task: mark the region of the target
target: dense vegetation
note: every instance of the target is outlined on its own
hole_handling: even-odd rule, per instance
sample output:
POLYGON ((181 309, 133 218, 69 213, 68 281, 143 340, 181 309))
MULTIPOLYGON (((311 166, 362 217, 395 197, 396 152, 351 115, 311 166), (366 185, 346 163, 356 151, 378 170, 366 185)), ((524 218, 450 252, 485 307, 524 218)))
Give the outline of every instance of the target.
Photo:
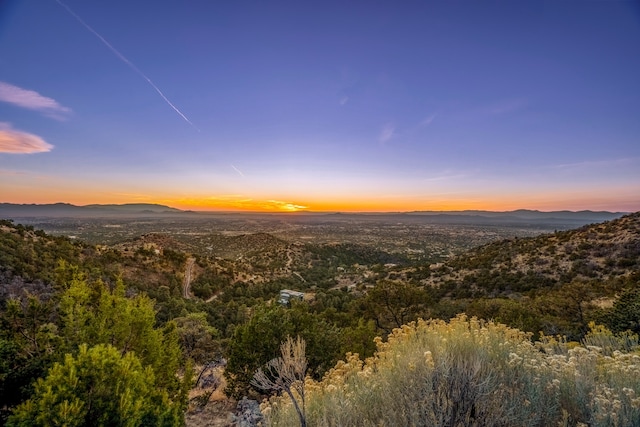
MULTIPOLYGON (((308 377, 304 384, 305 405, 303 409, 308 425, 353 426, 548 426, 555 425, 634 426, 640 424, 640 359, 638 355, 638 335, 615 336, 604 328, 594 328, 583 340, 584 345, 568 343, 549 338, 533 343, 529 334, 498 324, 460 315, 449 322, 437 320, 414 322, 397 329, 384 341, 378 338, 376 356, 362 360, 357 355, 349 354, 319 382, 308 377)), ((292 405, 293 398, 301 402, 299 392, 290 399, 288 395, 275 396, 262 406, 268 426, 298 426, 298 413, 292 405)))
MULTIPOLYGON (((522 333, 508 329, 515 340, 506 346, 522 347, 531 337, 543 341, 549 336, 562 336, 577 343, 589 336, 592 321, 616 333, 640 333, 640 213, 606 223, 525 239, 512 239, 489 244, 437 265, 427 265, 358 244, 293 245, 265 234, 226 239, 235 257, 224 258, 184 252, 184 246, 161 235, 147 234, 131 242, 108 247, 91 245, 0 220, 0 420, 11 425, 47 425, 53 418, 71 425, 114 425, 125 419, 132 425, 181 425, 194 365, 202 366, 213 360, 226 360, 227 395, 259 397, 262 392, 249 384, 255 371, 276 355, 287 335, 305 339, 310 377, 321 385, 323 376, 348 352, 360 354, 347 362, 373 360, 382 363, 384 340, 398 341, 396 330, 421 318, 451 319, 462 312, 518 328, 522 333), (286 307, 273 303, 280 289, 302 290, 309 298, 286 307), (184 295, 185 264, 195 258, 189 294, 184 295), (105 378, 119 378, 113 388, 98 386, 105 378), (244 244, 252 248, 237 256, 244 244), (116 407, 112 396, 120 396, 116 407)), ((557 402, 547 412, 539 412, 542 421, 555 420, 565 410, 575 422, 592 422, 594 410, 568 408, 557 402)), ((444 371, 428 371, 429 381, 439 381, 454 367, 443 365, 444 371)), ((504 360, 492 353, 492 362, 506 368, 500 375, 511 375, 504 360)), ((287 414, 282 403, 276 403, 273 413, 287 414)), ((605 387, 598 376, 593 387, 605 387)), ((626 387, 640 393, 636 385, 626 387)))
POLYGON ((9 410, 19 404, 8 421, 8 425, 115 425, 117 420, 127 420, 128 425, 158 424, 181 425, 191 374, 180 349, 177 328, 173 322, 157 327, 153 300, 142 294, 127 296, 122 280, 106 283, 99 278, 90 279, 81 269, 61 259, 54 269, 47 249, 66 255, 76 248, 67 242, 57 246, 57 241, 39 233, 27 236, 22 228, 5 223, 2 227, 11 228, 10 233, 1 233, 16 260, 4 271, 5 277, 15 271, 32 272, 27 267, 32 259, 40 259, 40 269, 35 270, 26 278, 44 280, 31 283, 16 279, 4 286, 5 295, 2 301, 0 349, 2 356, 0 391, 4 419, 9 410))

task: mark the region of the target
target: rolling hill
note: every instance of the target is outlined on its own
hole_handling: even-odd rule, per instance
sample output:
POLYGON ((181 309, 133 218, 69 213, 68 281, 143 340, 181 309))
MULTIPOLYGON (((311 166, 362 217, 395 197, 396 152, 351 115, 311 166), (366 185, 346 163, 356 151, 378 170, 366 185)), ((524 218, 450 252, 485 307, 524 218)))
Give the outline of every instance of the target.
POLYGON ((491 243, 469 251, 443 264, 431 267, 433 274, 422 282, 427 286, 447 286, 468 291, 474 296, 495 296, 569 283, 575 280, 608 282, 635 274, 640 270, 640 213, 634 213, 607 222, 588 225, 577 229, 547 234, 531 238, 517 238, 491 243))

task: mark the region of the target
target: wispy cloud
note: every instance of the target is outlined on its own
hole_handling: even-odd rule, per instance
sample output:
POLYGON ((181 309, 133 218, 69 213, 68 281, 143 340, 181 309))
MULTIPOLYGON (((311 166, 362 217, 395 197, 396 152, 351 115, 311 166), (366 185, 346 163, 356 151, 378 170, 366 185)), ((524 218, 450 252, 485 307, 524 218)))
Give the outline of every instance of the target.
POLYGON ((444 172, 442 174, 425 177, 422 181, 426 182, 453 181, 467 178, 470 175, 466 173, 444 172))
POLYGON ((27 173, 23 171, 13 170, 6 170, 0 169, 0 176, 11 177, 25 176, 27 173))
POLYGON ((421 127, 426 127, 430 126, 433 121, 436 117, 436 114, 432 114, 424 119, 419 123, 418 127, 423 128, 421 127))
POLYGON ((307 209, 307 206, 300 205, 288 202, 276 200, 267 200, 264 208, 270 209, 274 208, 278 210, 292 212, 307 209))
POLYGON ((231 168, 235 170, 240 176, 245 177, 245 175, 236 167, 232 164, 230 164, 231 168))
POLYGON ((527 106, 527 101, 523 99, 506 99, 486 106, 481 108, 480 111, 481 113, 489 115, 501 115, 511 113, 522 109, 527 106))
POLYGON ((62 119, 72 111, 68 108, 63 106, 53 99, 42 95, 35 91, 26 89, 4 82, 0 82, 0 101, 8 103, 20 107, 41 112, 53 118, 62 119))
POLYGON ((0 153, 23 154, 28 154, 46 152, 53 150, 53 145, 49 144, 39 137, 39 136, 18 130, 12 129, 10 124, 0 122, 0 153))
POLYGON ((394 137, 395 128, 396 129, 394 124, 392 123, 387 123, 383 128, 379 136, 379 143, 384 144, 394 137))
POLYGON ((341 106, 342 106, 348 103, 349 102, 349 98, 348 96, 345 96, 341 97, 341 98, 339 102, 341 106))
POLYGON ((200 131, 186 116, 186 115, 171 102, 151 79, 145 74, 134 64, 114 47, 101 35, 84 21, 84 20, 65 4, 61 0, 56 0, 56 2, 66 9, 68 13, 72 16, 89 31, 93 34, 118 58, 144 79, 175 112, 184 120, 198 131, 200 131))
POLYGON ((588 160, 580 162, 547 165, 544 169, 561 170, 592 169, 599 168, 605 168, 626 166, 631 165, 636 163, 640 163, 640 157, 632 157, 628 158, 605 159, 601 160, 588 160))

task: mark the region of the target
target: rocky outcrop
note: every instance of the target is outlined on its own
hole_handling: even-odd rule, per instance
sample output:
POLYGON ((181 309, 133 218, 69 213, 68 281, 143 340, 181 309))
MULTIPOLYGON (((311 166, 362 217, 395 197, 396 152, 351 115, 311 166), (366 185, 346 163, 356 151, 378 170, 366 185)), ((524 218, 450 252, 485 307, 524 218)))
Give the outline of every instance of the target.
POLYGON ((261 412, 259 403, 257 401, 246 398, 248 397, 244 397, 237 403, 237 413, 232 417, 233 425, 239 427, 255 427, 263 425, 263 416, 261 412))

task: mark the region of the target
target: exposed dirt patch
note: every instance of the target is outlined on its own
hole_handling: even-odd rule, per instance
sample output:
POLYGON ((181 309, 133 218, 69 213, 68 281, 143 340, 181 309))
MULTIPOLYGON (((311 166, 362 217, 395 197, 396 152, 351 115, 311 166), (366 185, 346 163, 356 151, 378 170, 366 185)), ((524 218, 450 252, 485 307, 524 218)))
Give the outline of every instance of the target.
POLYGON ((233 425, 232 420, 232 416, 238 403, 233 399, 228 398, 223 391, 226 385, 223 373, 224 369, 220 366, 207 371, 196 388, 192 389, 189 394, 190 404, 185 416, 186 427, 202 427, 207 426, 220 427, 233 425), (210 395, 207 402, 204 406, 198 404, 198 398, 202 398, 210 395), (215 381, 206 381, 207 377, 211 377, 215 381))
POLYGON ((186 427, 220 427, 233 425, 232 420, 233 411, 236 409, 236 401, 229 399, 224 399, 220 400, 211 401, 206 405, 204 409, 190 410, 186 413, 185 417, 186 427))

